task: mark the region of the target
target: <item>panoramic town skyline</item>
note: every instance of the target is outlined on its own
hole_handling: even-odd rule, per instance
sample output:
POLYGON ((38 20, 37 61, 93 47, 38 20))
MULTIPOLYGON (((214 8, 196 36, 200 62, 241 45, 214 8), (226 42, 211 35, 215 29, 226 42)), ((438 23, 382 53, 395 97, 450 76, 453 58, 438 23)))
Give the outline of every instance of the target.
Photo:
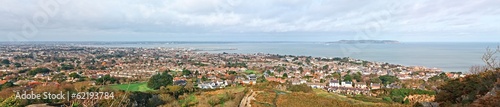
POLYGON ((499 42, 500 38, 500 25, 495 24, 500 20, 500 7, 496 6, 500 1, 488 0, 482 0, 471 3, 467 2, 451 2, 446 0, 432 1, 367 1, 361 2, 341 0, 329 1, 261 1, 219 0, 197 1, 192 0, 144 1, 119 1, 115 0, 105 1, 75 1, 53 0, 42 1, 16 0, 2 0, 0 4, 0 31, 0 41, 326 41, 370 39, 377 40, 396 40, 404 42, 499 42))

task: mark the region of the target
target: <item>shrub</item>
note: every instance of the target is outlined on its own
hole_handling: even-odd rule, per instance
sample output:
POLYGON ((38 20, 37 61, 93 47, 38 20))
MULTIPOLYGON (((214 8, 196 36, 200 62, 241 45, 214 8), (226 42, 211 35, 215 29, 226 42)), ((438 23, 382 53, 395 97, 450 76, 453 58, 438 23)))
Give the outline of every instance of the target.
POLYGON ((382 98, 382 99, 389 102, 393 102, 393 100, 389 97, 386 97, 382 98))

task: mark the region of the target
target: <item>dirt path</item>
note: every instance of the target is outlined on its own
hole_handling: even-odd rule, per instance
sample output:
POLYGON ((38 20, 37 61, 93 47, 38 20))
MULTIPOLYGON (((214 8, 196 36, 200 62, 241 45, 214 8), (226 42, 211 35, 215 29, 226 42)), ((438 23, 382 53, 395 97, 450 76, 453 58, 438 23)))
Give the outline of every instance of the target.
POLYGON ((240 106, 238 107, 251 107, 251 101, 256 99, 254 98, 256 97, 254 97, 258 91, 256 91, 250 90, 250 93, 245 96, 240 103, 240 106))

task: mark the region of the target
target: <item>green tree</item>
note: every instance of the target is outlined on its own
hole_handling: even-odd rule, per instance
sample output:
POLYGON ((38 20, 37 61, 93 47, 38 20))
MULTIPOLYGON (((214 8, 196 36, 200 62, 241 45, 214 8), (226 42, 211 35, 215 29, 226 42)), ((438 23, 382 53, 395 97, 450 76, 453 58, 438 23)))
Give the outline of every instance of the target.
POLYGON ((17 69, 18 68, 22 66, 20 63, 14 63, 14 65, 17 69))
POLYGON ((188 76, 192 74, 190 70, 184 69, 183 68, 182 73, 184 76, 188 76))
POLYGON ((51 70, 47 68, 35 68, 37 69, 30 70, 28 73, 28 74, 33 76, 34 75, 38 74, 39 73, 47 73, 51 72, 51 70))
POLYGON ((397 78, 398 77, 387 75, 383 75, 385 76, 380 76, 379 79, 383 82, 381 83, 385 85, 389 84, 394 83, 400 80, 397 78))
POLYGON ((8 65, 12 63, 8 60, 8 59, 4 59, 0 62, 3 64, 8 65))
POLYGON ((12 87, 15 85, 11 82, 7 82, 2 85, 0 85, 0 89, 4 89, 7 88, 12 87))
POLYGON ((353 77, 356 81, 356 82, 360 82, 362 78, 361 79, 362 74, 359 72, 358 72, 354 74, 353 77))
POLYGON ((32 69, 22 69, 24 70, 19 70, 18 73, 25 73, 31 70, 32 69))
POLYGON ((262 83, 267 81, 264 75, 263 75, 259 78, 257 78, 257 82, 258 82, 262 83))
POLYGON ((202 81, 208 81, 209 80, 206 76, 202 76, 201 80, 202 78, 202 81))
POLYGON ((371 78, 370 81, 372 83, 382 83, 382 81, 378 78, 371 78))
POLYGON ((323 70, 328 70, 329 69, 329 65, 324 65, 323 68, 323 70))
POLYGON ((283 73, 282 78, 288 78, 288 77, 287 73, 283 73))
POLYGON ((60 69, 63 70, 70 70, 74 69, 74 66, 73 65, 65 64, 61 64, 60 69))
POLYGON ((341 78, 341 74, 337 72, 336 72, 332 74, 333 78, 340 80, 341 78))
POLYGON ((75 78, 79 78, 82 77, 78 74, 76 73, 72 73, 68 76, 71 77, 75 78))
POLYGON ((165 86, 172 85, 173 83, 173 77, 169 74, 168 73, 169 70, 165 71, 167 72, 163 72, 162 74, 158 74, 151 77, 148 82, 147 86, 152 89, 160 89, 160 87, 165 86))
POLYGON ((343 79, 343 81, 344 81, 348 82, 349 80, 349 82, 352 81, 353 78, 352 77, 350 74, 346 74, 343 79))

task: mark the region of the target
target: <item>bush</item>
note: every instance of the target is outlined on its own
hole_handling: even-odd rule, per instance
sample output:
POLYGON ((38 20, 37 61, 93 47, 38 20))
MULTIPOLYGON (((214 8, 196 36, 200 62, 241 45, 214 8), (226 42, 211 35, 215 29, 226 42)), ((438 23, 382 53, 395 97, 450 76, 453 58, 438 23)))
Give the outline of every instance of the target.
POLYGON ((392 102, 394 101, 389 97, 388 97, 381 98, 385 101, 392 102))

